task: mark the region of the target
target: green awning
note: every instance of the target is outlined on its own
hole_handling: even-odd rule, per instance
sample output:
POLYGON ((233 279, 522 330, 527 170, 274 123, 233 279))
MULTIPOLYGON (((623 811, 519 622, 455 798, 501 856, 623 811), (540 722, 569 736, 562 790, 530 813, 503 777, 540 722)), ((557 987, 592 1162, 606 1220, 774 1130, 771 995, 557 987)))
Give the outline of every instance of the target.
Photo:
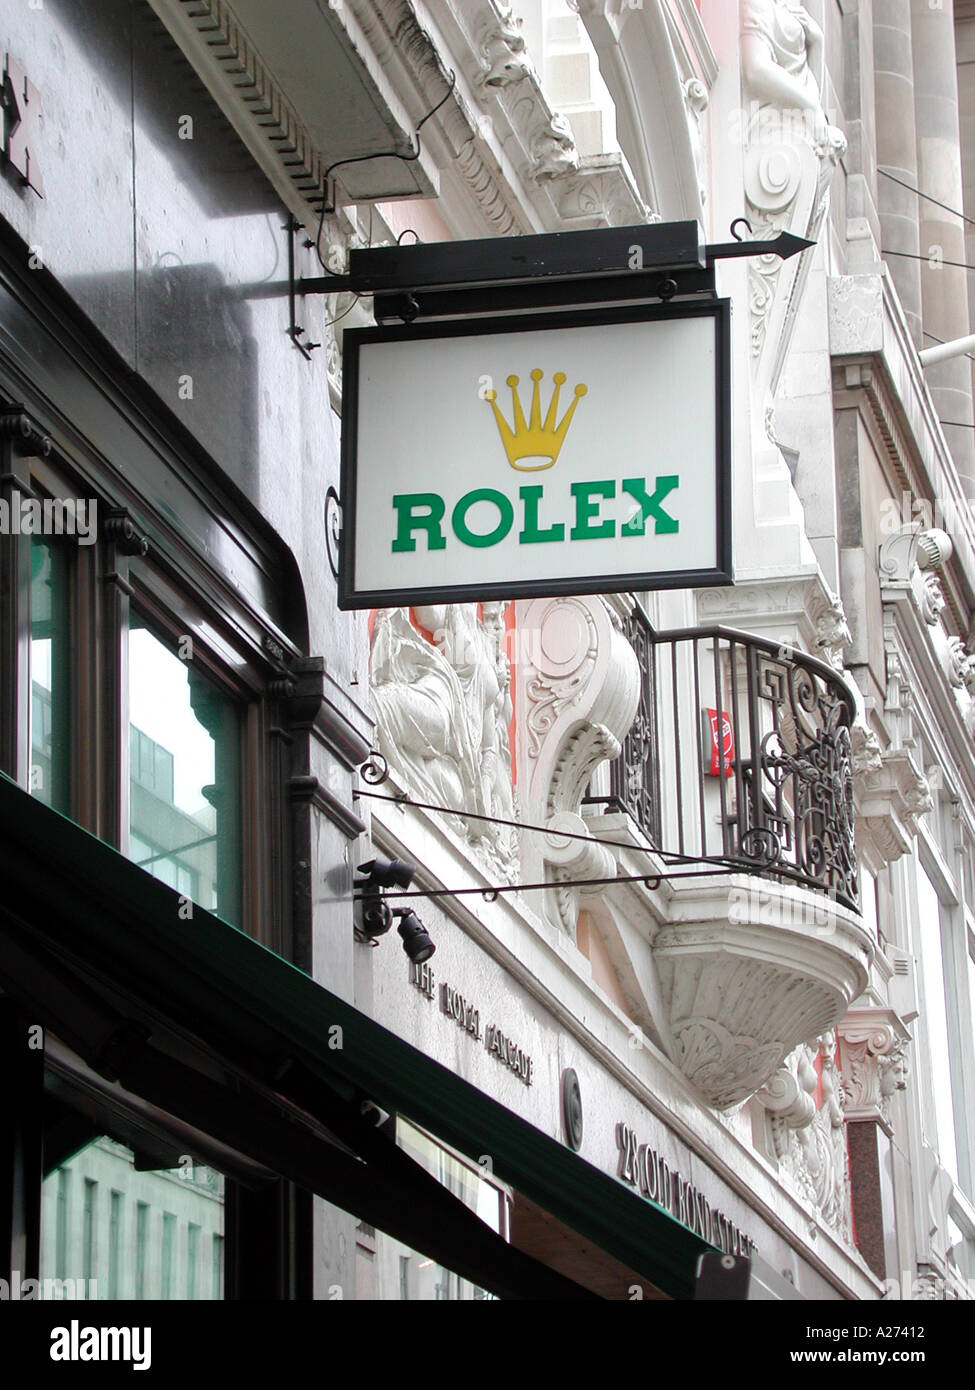
MULTIPOLYGON (((16 992, 17 960, 40 945, 114 998, 134 1001, 232 1064, 237 1075, 267 1078, 292 1075, 300 1082, 292 1097, 314 1114, 315 1083, 347 1099, 367 1096, 387 1111, 400 1113, 471 1158, 489 1152, 496 1176, 672 1298, 692 1298, 698 1257, 711 1247, 660 1207, 636 1194, 362 1013, 256 941, 199 907, 184 921, 179 894, 0 775, 0 843, 3 847, 3 900, 0 906, 0 966, 8 988, 16 992)), ((177 1115, 178 1095, 166 1105, 177 1115)))

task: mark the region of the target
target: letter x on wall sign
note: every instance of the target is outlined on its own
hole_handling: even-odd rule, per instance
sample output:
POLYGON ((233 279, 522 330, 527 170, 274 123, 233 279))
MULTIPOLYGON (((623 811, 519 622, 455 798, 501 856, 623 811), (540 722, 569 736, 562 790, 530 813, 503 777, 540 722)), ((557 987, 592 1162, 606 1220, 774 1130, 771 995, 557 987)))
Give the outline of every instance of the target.
POLYGON ((27 77, 22 67, 8 55, 0 91, 0 101, 4 114, 4 156, 6 164, 19 175, 24 185, 30 187, 41 197, 44 193, 43 182, 36 157, 36 142, 35 123, 42 113, 41 99, 36 88, 27 77))

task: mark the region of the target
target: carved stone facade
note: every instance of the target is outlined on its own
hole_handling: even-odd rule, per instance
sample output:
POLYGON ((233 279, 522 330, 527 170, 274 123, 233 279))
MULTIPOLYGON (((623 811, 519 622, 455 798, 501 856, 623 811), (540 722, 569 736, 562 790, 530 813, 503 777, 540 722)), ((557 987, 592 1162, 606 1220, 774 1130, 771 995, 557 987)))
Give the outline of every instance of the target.
POLYGON ((835 1058, 837 1042, 835 1032, 828 1031, 813 1045, 804 1045, 796 1049, 756 1097, 767 1113, 773 1151, 781 1170, 825 1223, 849 1244, 852 1240, 850 1186, 845 1137, 844 1097, 841 1074, 835 1058))
MULTIPOLYGON (((526 871, 543 878, 549 871, 555 880, 611 877, 616 866, 607 851, 592 843, 580 814, 582 799, 594 771, 602 762, 619 756, 622 740, 634 718, 641 683, 635 657, 623 634, 618 613, 611 603, 599 598, 535 599, 518 606, 518 626, 526 659, 522 666, 518 693, 521 712, 518 761, 526 821, 552 829, 547 837, 527 836, 522 848, 526 871), (567 839, 558 831, 584 835, 587 839, 567 839)), ((549 894, 551 914, 562 930, 575 935, 579 890, 557 887, 549 894)))
MULTIPOLYGON (((828 208, 830 183, 848 142, 841 131, 829 123, 822 101, 824 70, 823 33, 806 9, 778 0, 742 0, 742 67, 745 110, 742 133, 745 150, 744 172, 747 215, 756 237, 773 237, 783 230, 816 241, 828 208)), ((751 351, 759 399, 774 394, 785 360, 808 265, 807 256, 783 263, 777 256, 756 257, 750 267, 751 351)))
POLYGON ((844 1104, 848 1120, 876 1120, 890 1136, 893 1132, 891 1118, 891 1099, 895 1093, 906 1089, 910 1068, 908 1055, 910 1035, 901 1019, 889 1008, 855 1008, 848 1012, 838 1027, 840 1065, 843 1079, 844 1104))
POLYGON ((510 876, 517 872, 518 858, 515 830, 502 822, 516 819, 508 728, 511 715, 510 676, 504 642, 504 604, 484 604, 479 616, 478 605, 468 604, 413 609, 384 610, 377 615, 373 632, 371 676, 379 748, 407 792, 445 812, 456 808, 473 814, 457 816, 469 843, 494 871, 510 876))

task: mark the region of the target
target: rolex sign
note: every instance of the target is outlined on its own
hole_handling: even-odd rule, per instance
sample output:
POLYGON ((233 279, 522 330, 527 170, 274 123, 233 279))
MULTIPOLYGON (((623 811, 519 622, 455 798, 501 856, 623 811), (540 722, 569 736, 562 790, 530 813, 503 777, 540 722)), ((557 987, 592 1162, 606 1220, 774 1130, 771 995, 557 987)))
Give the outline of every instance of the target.
POLYGON ((631 591, 730 583, 728 325, 727 301, 670 305, 348 332, 345 337, 340 607, 347 608, 572 593, 631 591))

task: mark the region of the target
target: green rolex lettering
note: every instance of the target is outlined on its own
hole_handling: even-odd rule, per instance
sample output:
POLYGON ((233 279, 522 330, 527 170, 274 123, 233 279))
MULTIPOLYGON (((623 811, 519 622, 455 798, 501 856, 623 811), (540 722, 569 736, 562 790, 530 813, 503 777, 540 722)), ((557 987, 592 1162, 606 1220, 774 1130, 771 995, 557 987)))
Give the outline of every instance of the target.
POLYGON ((441 524, 444 516, 445 506, 443 498, 434 493, 394 495, 392 501, 397 513, 397 533, 391 547, 393 552, 411 552, 417 550, 413 534, 416 530, 425 530, 428 538, 428 550, 438 550, 447 547, 441 524), (421 508, 426 508, 426 515, 417 512, 421 508))
POLYGON ((455 534, 462 543, 473 547, 482 548, 495 545, 505 538, 510 530, 514 519, 514 506, 506 495, 493 489, 481 488, 469 492, 462 497, 453 509, 452 518, 452 526, 455 534), (466 520, 469 509, 477 503, 485 500, 497 507, 499 515, 498 525, 493 530, 484 534, 479 534, 470 530, 466 520))
POLYGON ((655 490, 651 496, 646 492, 645 480, 638 478, 623 480, 622 491, 633 497, 641 510, 620 527, 621 536, 644 536, 646 521, 652 516, 655 522, 654 534, 677 534, 680 523, 661 508, 660 502, 679 486, 679 475, 657 476, 655 490))
POLYGON ((592 498, 612 499, 616 493, 616 485, 614 480, 574 483, 570 489, 576 503, 575 524, 570 533, 571 540, 580 539, 611 538, 615 535, 615 520, 598 521, 600 502, 592 498))
POLYGON ((543 486, 524 486, 519 490, 524 508, 523 528, 519 536, 519 542, 525 544, 558 541, 563 541, 565 536, 565 527, 562 523, 555 524, 544 530, 539 530, 539 506, 543 493, 543 486))

